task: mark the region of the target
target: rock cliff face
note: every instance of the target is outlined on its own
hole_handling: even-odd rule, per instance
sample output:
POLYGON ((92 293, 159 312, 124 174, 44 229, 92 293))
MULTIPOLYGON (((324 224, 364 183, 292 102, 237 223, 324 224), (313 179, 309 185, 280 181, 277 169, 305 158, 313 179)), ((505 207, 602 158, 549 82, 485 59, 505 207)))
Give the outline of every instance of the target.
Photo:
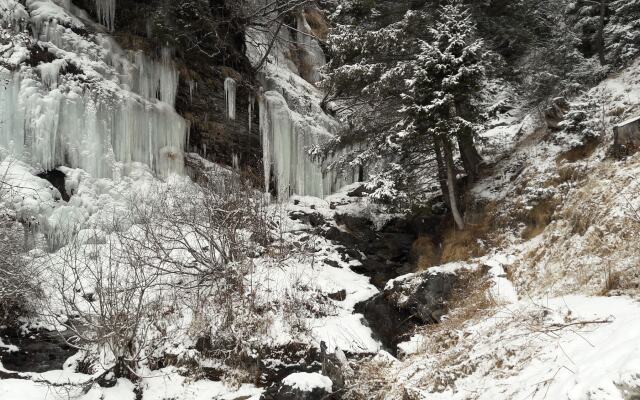
MULTIPOLYGON (((173 52, 173 58, 179 72, 179 81, 175 107, 177 112, 191 124, 187 151, 195 152, 214 162, 232 166, 235 158, 240 165, 251 168, 256 174, 261 167, 261 152, 257 107, 250 107, 249 102, 256 90, 254 78, 255 73, 244 53, 244 29, 229 17, 230 12, 222 1, 212 2, 205 14, 198 17, 188 14, 194 10, 163 7, 160 0, 118 0, 113 35, 119 45, 128 50, 142 51, 149 56, 159 58, 162 47, 169 47, 173 52), (228 118, 224 83, 227 78, 233 78, 237 84, 235 120, 228 118), (230 21, 205 27, 195 33, 188 31, 189 26, 181 24, 181 19, 190 19, 193 25, 203 25, 214 20, 230 21), (209 34, 218 40, 195 39, 191 46, 184 46, 181 37, 203 34, 206 29, 210 29, 209 34)), ((78 0, 73 3, 93 14, 95 8, 91 0, 78 0)))

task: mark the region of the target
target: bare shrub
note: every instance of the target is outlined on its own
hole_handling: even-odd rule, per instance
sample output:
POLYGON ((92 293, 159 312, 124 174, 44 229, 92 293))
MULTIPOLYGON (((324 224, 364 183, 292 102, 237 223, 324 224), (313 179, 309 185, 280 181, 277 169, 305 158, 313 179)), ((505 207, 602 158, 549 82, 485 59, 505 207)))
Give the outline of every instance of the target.
MULTIPOLYGON (((306 311, 303 306, 293 307, 289 303, 305 304, 310 302, 290 294, 282 298, 269 298, 261 285, 264 277, 256 277, 256 259, 267 254, 275 268, 298 251, 286 244, 278 223, 278 211, 268 207, 261 193, 255 191, 249 183, 234 173, 218 171, 201 175, 200 184, 182 182, 168 188, 164 186, 152 187, 127 202, 128 213, 100 228, 104 238, 87 242, 73 241, 48 259, 49 267, 57 272, 56 286, 62 307, 61 312, 51 309, 50 315, 75 334, 77 341, 71 344, 101 356, 95 360, 117 376, 133 378, 141 365, 174 365, 182 355, 172 353, 172 336, 186 336, 200 340, 207 356, 224 362, 232 375, 241 380, 234 371, 241 371, 244 360, 268 333, 273 323, 275 308, 285 316, 291 315, 290 326, 304 332, 303 319, 295 316, 306 311)), ((197 365, 197 356, 183 361, 191 366, 197 365)))

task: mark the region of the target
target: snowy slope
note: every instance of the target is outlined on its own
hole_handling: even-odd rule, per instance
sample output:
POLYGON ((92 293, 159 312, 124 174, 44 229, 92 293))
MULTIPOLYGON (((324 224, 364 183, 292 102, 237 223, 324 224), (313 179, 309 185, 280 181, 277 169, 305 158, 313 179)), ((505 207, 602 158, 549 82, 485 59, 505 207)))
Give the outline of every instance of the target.
MULTIPOLYGON (((628 400, 640 396, 640 354, 639 247, 636 239, 640 230, 639 209, 640 156, 637 152, 621 160, 612 157, 613 126, 640 114, 640 63, 639 59, 633 65, 570 101, 571 108, 558 130, 548 131, 535 114, 499 123, 485 134, 494 164, 491 174, 476 184, 472 190, 475 217, 487 215, 492 228, 482 239, 493 244, 486 255, 477 259, 436 267, 432 271, 477 270, 482 266, 489 271, 489 290, 480 294, 468 293, 469 301, 459 300, 461 309, 454 309, 441 325, 427 328, 399 347, 404 357, 397 360, 381 357, 372 359, 357 383, 365 388, 367 379, 375 381, 379 389, 372 397, 383 399, 505 399, 628 400)), ((396 279, 411 281, 413 275, 396 279)))

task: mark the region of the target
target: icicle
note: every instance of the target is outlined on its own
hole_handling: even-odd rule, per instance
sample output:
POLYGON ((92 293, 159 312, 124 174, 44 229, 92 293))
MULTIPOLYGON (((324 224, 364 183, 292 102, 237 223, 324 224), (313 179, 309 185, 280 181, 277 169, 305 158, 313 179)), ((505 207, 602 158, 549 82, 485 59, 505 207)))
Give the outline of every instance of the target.
POLYGON ((151 59, 145 55, 142 51, 128 53, 128 60, 121 60, 116 56, 110 63, 117 65, 126 78, 123 82, 124 85, 143 97, 150 100, 158 99, 174 107, 179 81, 179 74, 171 57, 171 50, 163 47, 161 61, 156 61, 151 59))
POLYGON ((194 81, 190 79, 187 81, 189 89, 190 103, 194 102, 193 101, 193 94, 197 87, 197 82, 194 82, 194 81))
POLYGON ((232 165, 234 170, 240 170, 240 164, 239 157, 236 153, 232 154, 232 165))
POLYGON ((231 78, 226 78, 224 82, 225 97, 226 101, 227 109, 227 116, 229 120, 235 120, 236 116, 236 98, 237 84, 235 80, 231 78))
POLYGON ((314 162, 306 151, 319 143, 319 137, 308 130, 308 126, 297 123, 292 119, 291 112, 284 98, 279 92, 271 91, 265 93, 259 101, 260 111, 260 129, 262 138, 265 186, 266 190, 270 191, 270 181, 272 170, 276 178, 278 198, 285 199, 293 194, 308 195, 320 197, 324 196, 323 183, 323 177, 320 165, 314 162))
POLYGON ((265 192, 270 194, 270 189, 272 158, 272 136, 267 106, 267 102, 264 95, 258 97, 259 109, 259 124, 263 153, 263 162, 264 182, 265 192))
POLYGON ((48 88, 53 89, 57 87, 60 73, 62 69, 67 67, 67 62, 61 59, 57 59, 49 63, 45 63, 41 64, 37 67, 40 72, 42 81, 48 88))
POLYGON ((253 112, 255 100, 254 94, 250 94, 248 104, 248 130, 250 133, 252 129, 253 117, 253 112))
POLYGON ((99 22, 106 26, 110 32, 114 30, 115 22, 116 0, 94 0, 96 8, 96 12, 98 17, 99 22))
POLYGON ((164 102, 172 106, 175 106, 175 102, 179 81, 179 74, 175 67, 172 58, 172 50, 166 47, 162 49, 162 54, 161 63, 155 65, 159 69, 158 78, 160 83, 159 88, 159 99, 164 102))

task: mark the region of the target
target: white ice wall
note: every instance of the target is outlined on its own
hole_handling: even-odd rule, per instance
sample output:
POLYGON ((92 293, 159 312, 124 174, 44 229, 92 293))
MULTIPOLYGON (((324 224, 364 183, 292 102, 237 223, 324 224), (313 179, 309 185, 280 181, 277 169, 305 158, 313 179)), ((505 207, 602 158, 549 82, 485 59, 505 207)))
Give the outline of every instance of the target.
MULTIPOLYGON (((83 27, 83 23, 72 14, 67 0, 27 0, 31 29, 35 39, 41 41, 55 59, 51 62, 39 64, 36 68, 21 63, 28 55, 28 50, 20 47, 20 40, 7 62, 13 63, 12 72, 0 66, 0 142, 0 155, 14 155, 38 168, 46 170, 62 165, 81 168, 97 177, 112 177, 118 175, 126 163, 139 162, 149 165, 158 175, 165 176, 183 169, 183 150, 188 137, 188 123, 176 113, 174 106, 178 85, 178 74, 168 49, 164 49, 156 61, 141 52, 127 52, 120 49, 112 38, 102 34, 83 36, 77 34, 69 27, 83 27), (69 67, 72 73, 65 73, 69 67)), ((0 0, 0 6, 8 4, 12 0, 0 0)))
POLYGON ((77 88, 70 90, 66 87, 53 89, 37 80, 35 76, 22 76, 18 73, 0 72, 0 78, 8 82, 4 89, 0 88, 0 147, 43 170, 49 170, 61 165, 83 169, 96 177, 113 177, 125 163, 140 162, 149 165, 161 176, 182 172, 183 164, 182 153, 187 135, 188 125, 168 104, 161 102, 152 103, 134 95, 116 95, 77 88))

